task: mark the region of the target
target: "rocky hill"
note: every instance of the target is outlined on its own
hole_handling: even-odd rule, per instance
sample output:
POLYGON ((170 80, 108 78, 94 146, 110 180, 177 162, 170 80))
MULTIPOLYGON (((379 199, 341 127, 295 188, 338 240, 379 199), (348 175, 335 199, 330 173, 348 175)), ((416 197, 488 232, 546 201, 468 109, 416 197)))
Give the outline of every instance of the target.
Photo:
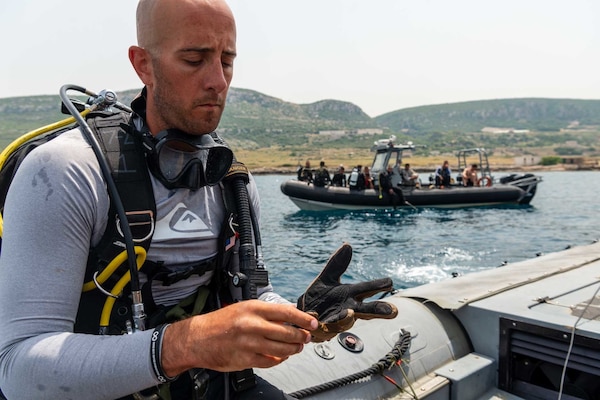
MULTIPOLYGON (((535 98, 490 100, 434 105, 402 109, 371 118, 353 103, 336 100, 324 100, 309 104, 294 104, 249 89, 231 88, 227 107, 219 128, 229 140, 237 141, 250 148, 261 148, 275 145, 292 147, 318 145, 353 147, 372 144, 373 136, 351 133, 364 128, 377 129, 380 133, 379 138, 395 134, 401 141, 410 140, 417 144, 426 144, 430 150, 450 146, 454 148, 475 146, 524 148, 552 146, 556 147, 576 145, 578 153, 599 154, 600 100, 554 99, 535 98), (347 131, 345 135, 331 136, 319 135, 323 131, 347 131)), ((66 117, 60 113, 60 101, 58 95, 0 98, 0 148, 23 133, 66 117)), ((121 102, 129 103, 139 90, 118 92, 121 102)))

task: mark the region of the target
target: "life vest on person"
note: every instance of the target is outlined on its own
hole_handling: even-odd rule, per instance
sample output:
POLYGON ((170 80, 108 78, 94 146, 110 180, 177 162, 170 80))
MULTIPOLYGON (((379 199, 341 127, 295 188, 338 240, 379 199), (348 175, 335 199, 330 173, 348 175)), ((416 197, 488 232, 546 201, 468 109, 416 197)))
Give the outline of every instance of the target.
POLYGON ((320 187, 324 187, 328 182, 329 184, 330 180, 329 174, 325 167, 321 167, 316 171, 313 183, 314 185, 320 187))

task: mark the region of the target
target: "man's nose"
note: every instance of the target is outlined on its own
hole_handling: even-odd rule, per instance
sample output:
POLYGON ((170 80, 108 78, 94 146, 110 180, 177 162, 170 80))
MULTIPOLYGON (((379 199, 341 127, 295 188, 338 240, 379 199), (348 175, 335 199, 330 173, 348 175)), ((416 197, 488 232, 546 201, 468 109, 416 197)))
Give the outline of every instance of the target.
POLYGON ((215 59, 209 66, 209 70, 205 79, 205 85, 207 90, 213 90, 218 93, 224 90, 228 87, 229 81, 227 74, 224 68, 222 63, 219 59, 215 59))

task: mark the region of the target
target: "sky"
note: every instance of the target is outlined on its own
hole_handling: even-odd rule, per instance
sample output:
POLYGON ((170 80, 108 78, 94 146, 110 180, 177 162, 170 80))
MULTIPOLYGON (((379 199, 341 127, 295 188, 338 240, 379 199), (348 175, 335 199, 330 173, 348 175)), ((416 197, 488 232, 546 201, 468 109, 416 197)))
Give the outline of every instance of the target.
MULTIPOLYGON (((373 117, 395 110, 417 106, 478 100, 526 97, 600 99, 600 0, 242 0, 228 0, 237 22, 237 50, 232 87, 254 90, 289 102, 303 104, 329 99, 352 102, 373 117)), ((103 89, 124 90, 142 87, 127 58, 127 48, 135 42, 135 0, 30 0, 4 1, 0 2, 0 98, 44 94, 57 94, 63 84, 76 84, 97 92, 103 89)))

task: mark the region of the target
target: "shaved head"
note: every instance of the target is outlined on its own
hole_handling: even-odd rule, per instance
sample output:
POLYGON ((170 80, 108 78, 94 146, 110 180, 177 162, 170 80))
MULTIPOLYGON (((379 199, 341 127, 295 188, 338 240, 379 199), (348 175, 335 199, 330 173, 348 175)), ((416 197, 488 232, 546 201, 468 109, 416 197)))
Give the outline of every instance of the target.
POLYGON ((236 55, 236 30, 234 17, 229 7, 224 0, 139 0, 136 17, 138 46, 130 47, 130 59, 137 73, 147 88, 147 122, 154 133, 167 128, 177 128, 186 132, 196 134, 208 133, 216 128, 223 110, 227 93, 233 72, 233 61, 236 55))
POLYGON ((152 24, 154 11, 159 0, 140 0, 138 4, 136 15, 137 38, 138 46, 145 48, 149 48, 155 39, 152 36, 152 24))
POLYGON ((176 23, 177 19, 192 12, 202 12, 202 8, 217 10, 226 15, 233 17, 228 5, 222 0, 140 0, 138 4, 136 15, 137 37, 138 46, 151 50, 156 50, 163 39, 173 27, 172 23, 176 23))

